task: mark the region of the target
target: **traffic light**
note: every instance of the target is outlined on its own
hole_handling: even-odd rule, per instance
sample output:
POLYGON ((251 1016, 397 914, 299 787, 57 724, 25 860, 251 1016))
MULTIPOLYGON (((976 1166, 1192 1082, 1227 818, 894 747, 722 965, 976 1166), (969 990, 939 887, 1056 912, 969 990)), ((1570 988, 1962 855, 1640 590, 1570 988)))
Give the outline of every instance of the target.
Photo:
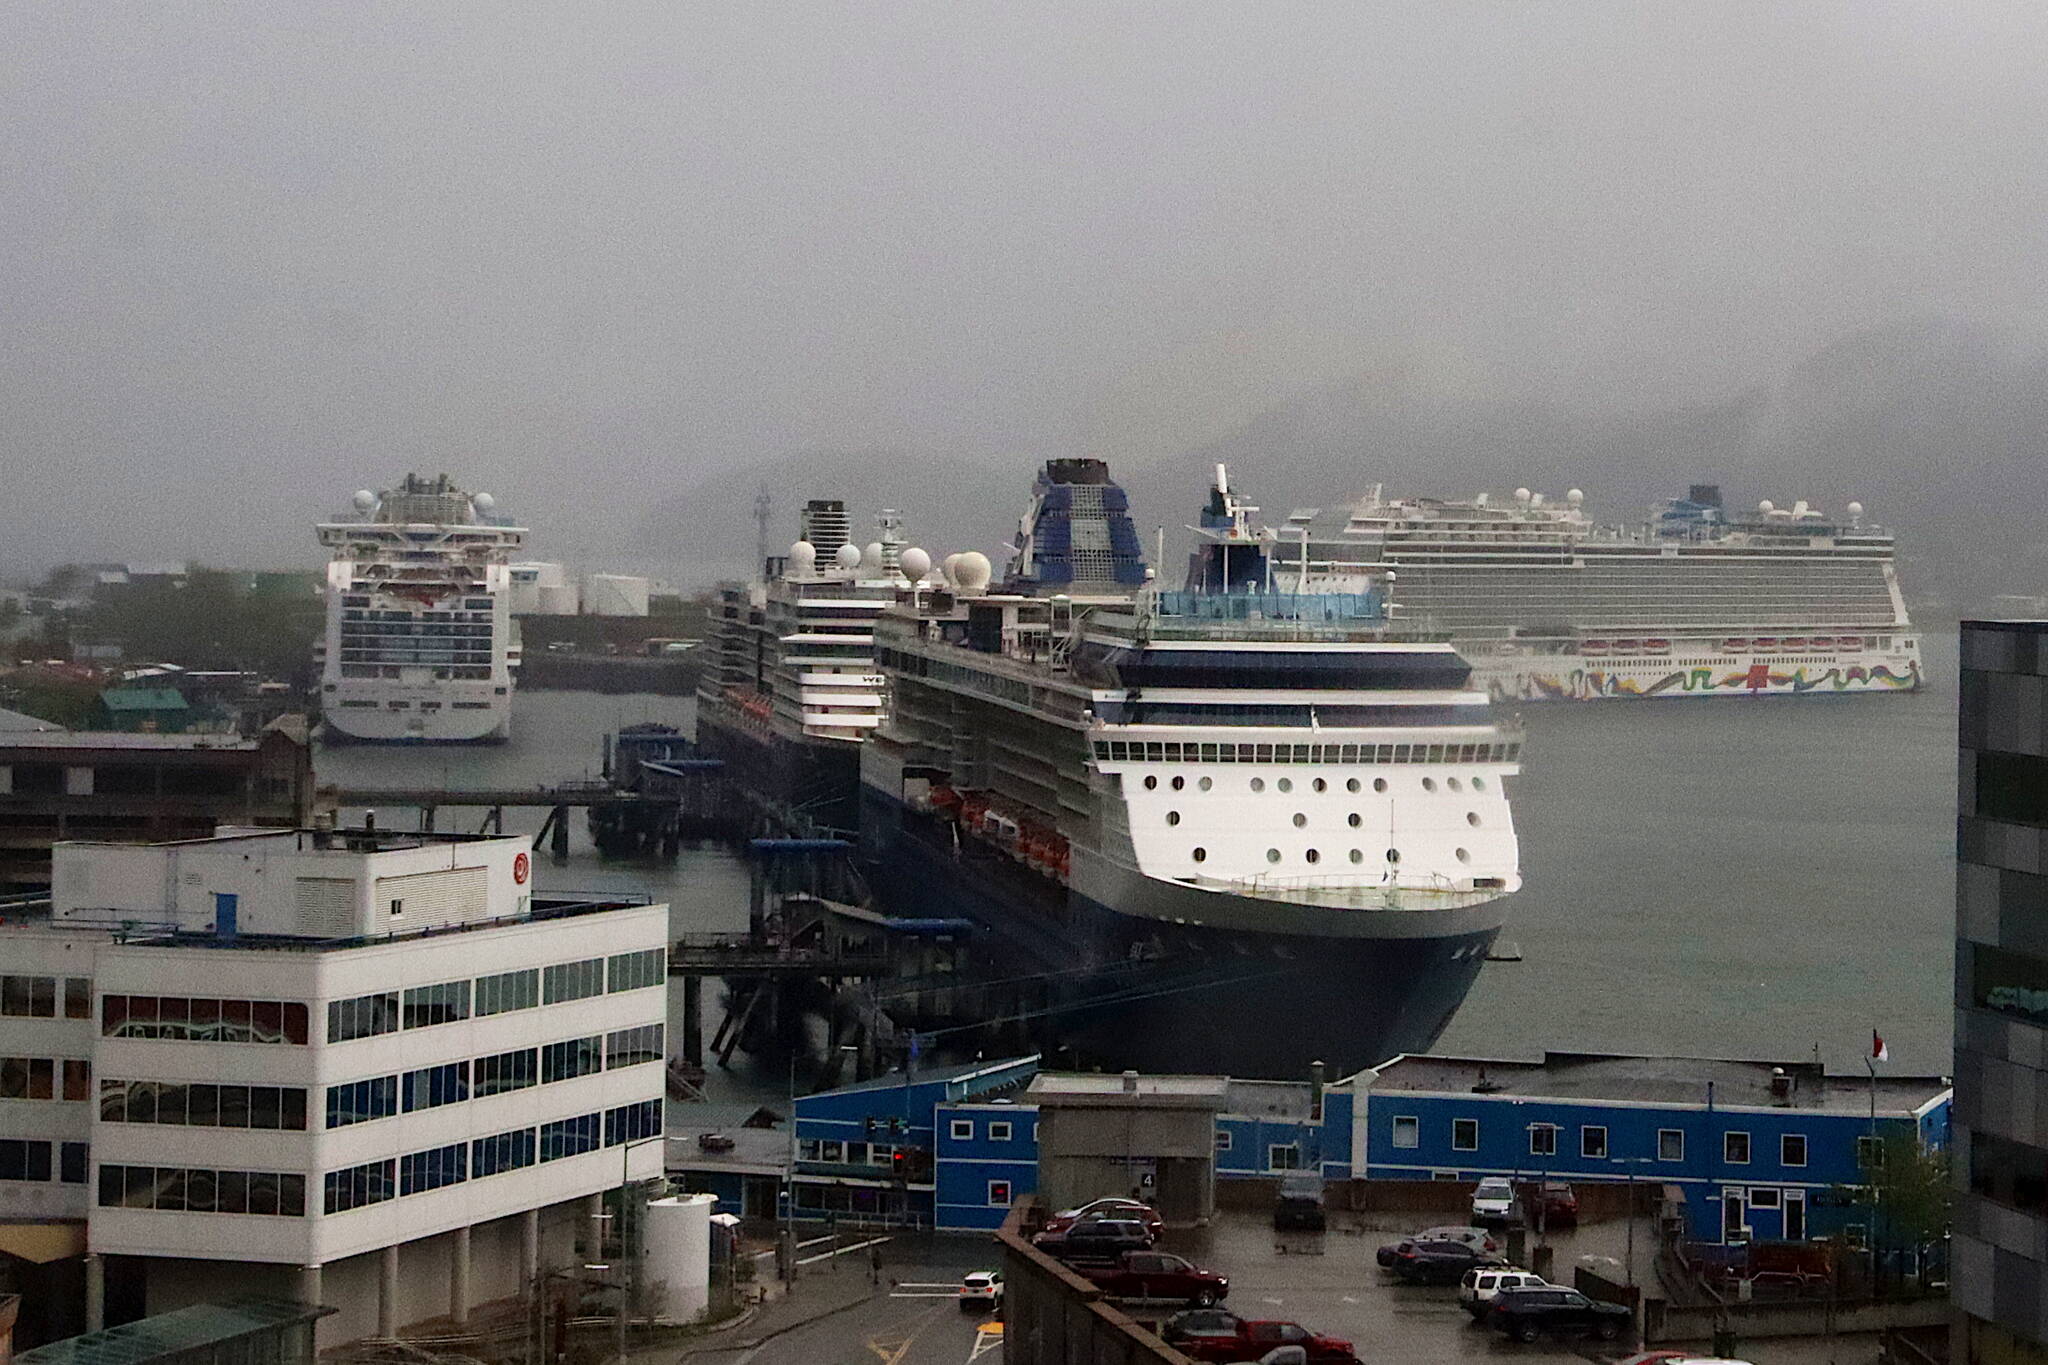
POLYGON ((871 1138, 876 1131, 876 1119, 872 1116, 867 1116, 864 1121, 864 1131, 871 1138))
POLYGON ((903 1150, 899 1149, 893 1152, 891 1162, 893 1175, 897 1178, 902 1178, 906 1175, 907 1167, 907 1155, 903 1150))

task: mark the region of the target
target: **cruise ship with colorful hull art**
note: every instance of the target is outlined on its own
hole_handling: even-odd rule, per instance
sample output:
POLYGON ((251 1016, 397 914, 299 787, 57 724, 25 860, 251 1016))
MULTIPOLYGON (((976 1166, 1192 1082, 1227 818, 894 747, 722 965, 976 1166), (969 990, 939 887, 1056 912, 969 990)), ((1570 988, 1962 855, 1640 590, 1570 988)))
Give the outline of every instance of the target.
POLYGON ((319 540, 328 549, 326 637, 319 648, 324 738, 330 740, 423 743, 500 742, 510 738, 512 692, 520 651, 509 609, 509 560, 524 542, 526 529, 494 519, 491 495, 465 493, 444 474, 431 479, 409 474, 399 487, 379 493, 361 490, 353 498, 354 517, 318 525, 319 540))
POLYGON ((1039 475, 1007 580, 992 589, 987 559, 964 554, 875 620, 877 659, 888 682, 886 713, 861 749, 861 838, 871 876, 891 908, 971 917, 981 925, 982 966, 1024 995, 1020 1011, 1088 1060, 1112 1066, 1241 1075, 1297 1075, 1314 1060, 1348 1071, 1431 1045, 1478 976, 1521 875, 1506 783, 1518 772, 1520 736, 1500 723, 1451 645, 1391 634, 1376 584, 1345 594, 1267 592, 1257 547, 1237 558, 1240 580, 1201 591, 1155 591, 1121 491, 1098 460, 1057 460, 1039 475))
POLYGON ((1472 665, 1476 682, 1496 698, 1517 701, 1870 693, 1914 690, 1922 681, 1921 651, 1896 578, 1893 535, 1866 521, 1857 502, 1836 518, 1800 500, 1785 508, 1764 500, 1751 516, 1731 516, 1716 485, 1697 485, 1636 528, 1596 525, 1575 488, 1557 502, 1524 488, 1503 500, 1386 499, 1377 490, 1341 509, 1297 509, 1283 521, 1259 527, 1220 469, 1200 533, 1215 546, 1268 550, 1273 583, 1282 590, 1346 593, 1367 582, 1385 585, 1389 609, 1404 628, 1446 636, 1472 665))

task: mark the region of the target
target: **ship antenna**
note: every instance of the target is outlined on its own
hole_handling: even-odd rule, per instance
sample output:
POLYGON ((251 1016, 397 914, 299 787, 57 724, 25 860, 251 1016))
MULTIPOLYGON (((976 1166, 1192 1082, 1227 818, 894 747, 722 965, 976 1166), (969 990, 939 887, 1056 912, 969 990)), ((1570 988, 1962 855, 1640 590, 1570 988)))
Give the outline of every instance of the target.
POLYGON ((768 485, 764 482, 759 488, 753 502, 753 514, 757 529, 756 555, 755 560, 757 565, 765 564, 769 556, 769 538, 773 499, 768 485))

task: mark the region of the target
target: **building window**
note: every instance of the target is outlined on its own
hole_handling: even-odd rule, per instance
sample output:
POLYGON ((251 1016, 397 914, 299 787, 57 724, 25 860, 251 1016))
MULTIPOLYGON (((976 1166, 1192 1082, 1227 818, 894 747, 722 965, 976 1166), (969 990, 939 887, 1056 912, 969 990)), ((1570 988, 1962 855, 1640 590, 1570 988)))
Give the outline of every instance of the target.
POLYGON ((1395 1116, 1392 1121, 1392 1146, 1397 1149, 1419 1149, 1419 1118, 1415 1116, 1395 1116))
POLYGON ((465 1181, 467 1177, 467 1143, 457 1143, 402 1156, 399 1161, 399 1192, 401 1196, 414 1194, 465 1181))
POLYGON ((328 1002, 327 1043, 334 1044, 397 1031, 399 1015, 397 992, 383 992, 328 1002))
POLYGON ((323 1212, 331 1215, 391 1200, 395 1193, 395 1163, 388 1158, 326 1173, 323 1179, 323 1212))
POLYGON ((1750 1209, 1777 1209, 1781 1206, 1780 1191, 1775 1188, 1750 1187, 1747 1192, 1747 1202, 1750 1209))
POLYGON ((462 980, 406 989, 403 998, 402 1024, 405 1029, 423 1028, 467 1019, 470 1014, 470 979, 462 980))
POLYGON ((389 901, 388 912, 391 917, 401 917, 404 912, 404 903, 402 899, 394 898, 389 901))
POLYGON ((609 956, 607 971, 607 991, 613 993, 665 984, 667 974, 666 950, 660 948, 609 956))
POLYGON ((327 1086, 325 1097, 325 1128, 335 1129, 355 1124, 393 1116, 398 1112, 398 1078, 393 1075, 327 1086))
POLYGON ((470 1162, 473 1178, 480 1179, 503 1172, 532 1166, 535 1161, 535 1134, 533 1129, 527 1128, 474 1140, 471 1144, 470 1162))
POLYGON ((1581 1157, 1591 1159, 1606 1159, 1608 1151, 1608 1131, 1606 1126, 1581 1126, 1581 1157))
POLYGON ((607 1035, 605 1061, 606 1070, 664 1060, 663 1024, 656 1023, 613 1031, 607 1035))
POLYGON ((845 1144, 842 1140, 832 1139, 826 1139, 821 1141, 821 1161, 828 1163, 839 1164, 845 1161, 845 1144))
POLYGON ((952 1140, 959 1141, 966 1141, 974 1139, 974 1122, 970 1119, 952 1119, 949 1124, 949 1135, 952 1140))
POLYGON ((993 1142, 1007 1142, 1012 1140, 1012 1124, 1008 1121, 990 1121, 988 1135, 989 1140, 993 1142))
POLYGON ((1803 1134, 1782 1134, 1781 1139, 1781 1165, 1788 1167, 1804 1167, 1807 1163, 1807 1140, 1803 1134))
POLYGON ((1724 1149, 1723 1160, 1729 1164, 1748 1164, 1750 1160, 1750 1134, 1742 1131, 1729 1131, 1724 1134, 1724 1149))
POLYGON ((1456 1151, 1477 1151, 1479 1144, 1479 1125, 1477 1119, 1467 1118, 1457 1118, 1452 1121, 1451 1141, 1452 1149, 1456 1151))
POLYGON ((1233 1135, 1229 1130, 1219 1128, 1214 1133, 1214 1150, 1218 1153, 1229 1153, 1232 1149, 1233 1135))
POLYGON ((478 1018, 535 1007, 539 1004, 539 970, 523 969, 475 979, 475 1012, 478 1018))
POLYGON ((308 1008, 304 1003, 267 1000, 108 995, 102 998, 102 1036, 132 1039, 151 1039, 219 1043, 302 1044, 308 1043, 308 1008))
POLYGON ((602 1071, 603 1035, 594 1035, 545 1045, 541 1049, 541 1078, 543 1083, 553 1083, 602 1071))
POLYGON ((48 1100, 55 1097, 55 1062, 52 1058, 0 1057, 0 1099, 25 1099, 48 1100))
POLYGON ((0 1181, 23 1181, 46 1182, 51 1179, 51 1143, 47 1141, 30 1141, 0 1138, 0 1181))
MULTIPOLYGON (((2006 1207, 2039 1218, 2048 1213, 2048 1151, 1979 1130, 1970 1135, 1969 1185, 1972 1192, 2006 1207)), ((1859 1146, 1859 1161, 1865 1170, 1872 1169, 1859 1146)))
POLYGON ((297 1217, 305 1215, 305 1178, 302 1174, 253 1171, 224 1171, 111 1165, 99 1166, 97 1203, 102 1207, 297 1217))
POLYGON ((539 1161, 545 1162, 598 1150, 599 1144, 601 1115, 593 1113, 576 1117, 552 1121, 541 1125, 539 1135, 539 1161))
MULTIPOLYGON (((1866 1171, 1882 1170, 1885 1164, 1884 1146, 1882 1138, 1870 1136, 1861 1136, 1856 1139, 1856 1153, 1859 1169, 1866 1171)), ((1972 1133, 1973 1144, 1977 1140, 1980 1134, 1972 1133)))
POLYGON ((798 1161, 803 1162, 818 1162, 821 1157, 821 1145, 819 1139, 805 1138, 798 1141, 798 1161))
POLYGON ((1659 1129, 1657 1134, 1658 1152, 1658 1160, 1675 1162, 1684 1160, 1685 1150, 1685 1133, 1680 1129, 1659 1129))
POLYGON ((1529 1151, 1531 1155, 1544 1156, 1555 1156, 1557 1148, 1557 1126, 1546 1123, 1532 1124, 1529 1130, 1529 1151))
POLYGON ((479 1058, 472 1063, 472 1094, 478 1098, 535 1086, 538 1082, 538 1051, 532 1047, 479 1058))
POLYGON ((1270 1144, 1268 1150, 1268 1170, 1273 1171, 1292 1171, 1300 1168, 1300 1150, 1298 1144, 1270 1144))
POLYGON ((549 965, 543 971, 543 1003, 554 1004, 592 997, 604 993, 604 973, 606 959, 600 957, 573 962, 549 965))
POLYGON ((89 1144, 74 1142, 61 1143, 59 1157, 59 1179, 62 1183, 83 1185, 88 1182, 89 1162, 89 1144))
POLYGON ((64 979, 64 1012, 67 1019, 89 1019, 93 1017, 93 988, 90 978, 68 977, 64 979))
POLYGON ((0 975, 0 1016, 48 1018, 56 1018, 57 980, 53 977, 19 975, 0 975))
POLYGON ((604 1116, 604 1145, 611 1146, 658 1136, 662 1132, 663 1100, 650 1099, 609 1109, 604 1116))
POLYGON ((402 1107, 405 1113, 428 1109, 462 1101, 468 1099, 468 1065, 462 1061, 417 1069, 404 1074, 401 1085, 402 1107))
POLYGON ((99 1116, 102 1122, 221 1128, 303 1131, 307 1128, 307 1092, 304 1088, 198 1083, 104 1080, 100 1083, 99 1116))
POLYGON ((1012 1202, 1012 1182, 1005 1180, 990 1180, 988 1184, 988 1207, 1009 1207, 1012 1202))

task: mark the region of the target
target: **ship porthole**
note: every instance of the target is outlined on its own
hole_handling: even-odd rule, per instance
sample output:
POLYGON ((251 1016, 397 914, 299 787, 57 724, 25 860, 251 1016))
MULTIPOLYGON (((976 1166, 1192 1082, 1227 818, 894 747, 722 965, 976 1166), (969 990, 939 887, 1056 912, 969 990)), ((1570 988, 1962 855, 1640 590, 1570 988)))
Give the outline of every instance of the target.
POLYGON ((1467 817, 1468 825, 1475 827, 1481 825, 1481 818, 1477 812, 1468 812, 1467 817))
POLYGON ((1250 789, 1254 792, 1262 792, 1265 787, 1265 783, 1263 779, 1255 777, 1250 780, 1250 789))
POLYGON ((1471 854, 1467 849, 1460 847, 1455 850, 1455 856, 1460 863, 1469 863, 1471 854))
POLYGON ((1375 792, 1384 793, 1387 789, 1388 784, 1385 778, 1375 778, 1373 785, 1375 792))
POLYGON ((1313 848, 1307 850, 1304 855, 1307 862, 1311 864, 1318 863, 1320 858, 1319 851, 1313 848))
POLYGON ((1212 788, 1213 782, 1210 777, 1205 776, 1198 779, 1198 785, 1199 789, 1206 792, 1212 788))
POLYGON ((1283 777, 1276 780, 1276 786, 1279 791, 1284 793, 1291 792, 1293 783, 1290 778, 1283 777))
POLYGON ((1363 858, 1362 850, 1356 849, 1352 849, 1349 853, 1349 860, 1354 864, 1362 863, 1363 858))
POLYGON ((1470 780, 1472 788, 1476 791, 1483 791, 1486 789, 1484 779, 1474 775, 1470 780))
POLYGON ((1156 789, 1158 784, 1157 776, 1149 775, 1144 778, 1144 787, 1149 790, 1156 789))
POLYGON ((1387 862, 1391 864, 1398 864, 1400 860, 1401 856, 1398 849, 1388 849, 1386 855, 1387 862))
POLYGON ((1180 824, 1180 813, 1177 811, 1168 811, 1166 817, 1166 823, 1170 826, 1174 826, 1180 824))
POLYGON ((1460 791, 1462 788, 1461 780, 1455 777, 1447 778, 1447 786, 1452 791, 1460 791))
POLYGON ((1327 790, 1327 782, 1321 778, 1315 778, 1312 783, 1312 787, 1314 791, 1320 793, 1327 790))
POLYGON ((1195 847, 1192 853, 1193 860, 1198 863, 1202 862, 1206 860, 1206 849, 1202 847, 1195 847))
POLYGON ((1427 792, 1434 792, 1436 789, 1436 784, 1434 779, 1429 777, 1424 777, 1421 784, 1423 789, 1427 792))
POLYGON ((1266 853, 1266 858, 1269 863, 1279 863, 1281 856, 1280 851, 1276 848, 1269 848, 1266 853))
POLYGON ((1176 776, 1171 779, 1170 784, 1173 790, 1178 791, 1183 789, 1185 785, 1185 779, 1180 776, 1176 776))
POLYGON ((1361 789, 1361 783, 1359 779, 1355 778, 1351 778, 1347 782, 1346 786, 1348 791, 1352 793, 1358 793, 1361 789))
POLYGON ((1362 818, 1359 813, 1353 812, 1348 817, 1348 824, 1353 828, 1357 828, 1361 826, 1362 822, 1362 818))
POLYGON ((1307 822, 1305 814, 1297 812, 1293 815, 1292 820, 1293 825, 1297 828, 1305 827, 1307 822))

